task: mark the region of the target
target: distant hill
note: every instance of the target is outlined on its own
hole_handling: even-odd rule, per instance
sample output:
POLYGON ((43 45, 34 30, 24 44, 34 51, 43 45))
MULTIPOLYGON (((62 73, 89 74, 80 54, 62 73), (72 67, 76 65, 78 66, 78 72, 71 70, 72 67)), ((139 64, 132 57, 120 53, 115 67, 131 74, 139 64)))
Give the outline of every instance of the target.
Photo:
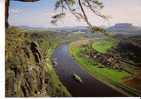
POLYGON ((84 33, 88 31, 88 27, 84 26, 79 26, 75 27, 67 27, 53 28, 48 28, 49 31, 53 31, 57 32, 66 33, 79 32, 83 32, 84 33))
POLYGON ((15 26, 13 27, 17 27, 21 29, 32 30, 46 30, 48 28, 40 27, 27 26, 21 25, 23 26, 15 26))
POLYGON ((88 27, 87 26, 83 26, 69 27, 70 26, 62 27, 50 28, 38 27, 24 26, 14 26, 22 29, 33 30, 47 30, 52 32, 65 33, 79 32, 83 32, 84 33, 88 32, 88 27))
POLYGON ((141 35, 141 27, 138 27, 133 25, 129 23, 117 23, 119 24, 115 24, 114 26, 108 28, 107 31, 110 32, 111 32, 116 35, 141 35))
POLYGON ((126 30, 133 27, 133 25, 128 23, 119 23, 117 24, 116 24, 112 27, 109 29, 118 30, 126 30))
MULTIPOLYGON (((116 25, 110 27, 106 29, 107 32, 111 32, 115 35, 121 36, 125 35, 125 36, 129 35, 127 36, 132 36, 141 35, 141 27, 138 27, 133 25, 129 23, 119 23, 115 24, 116 25)), ((83 26, 69 27, 70 26, 62 27, 50 28, 38 27, 22 26, 15 26, 23 29, 34 30, 45 30, 58 33, 71 33, 75 32, 84 33, 89 33, 88 26, 83 26)))

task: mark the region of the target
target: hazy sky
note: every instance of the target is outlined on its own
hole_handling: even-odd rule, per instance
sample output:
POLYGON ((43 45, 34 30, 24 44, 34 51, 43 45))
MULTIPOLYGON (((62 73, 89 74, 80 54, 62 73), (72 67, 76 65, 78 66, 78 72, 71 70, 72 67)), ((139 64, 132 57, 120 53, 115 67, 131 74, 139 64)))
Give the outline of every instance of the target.
MULTIPOLYGON (((32 3, 27 3, 15 1, 11 1, 10 8, 10 15, 9 20, 10 24, 15 25, 33 26, 38 27, 56 27, 54 24, 53 26, 50 22, 52 14, 53 16, 56 12, 54 10, 54 5, 56 0, 40 0, 40 1, 32 3)), ((89 22, 90 20, 92 24, 96 25, 100 25, 104 26, 105 25, 107 26, 112 25, 116 23, 132 23, 135 25, 141 26, 141 0, 101 0, 104 4, 105 7, 104 8, 101 12, 106 15, 110 17, 109 20, 109 21, 104 20, 98 17, 94 16, 93 15, 90 11, 86 11, 89 18, 89 22)), ((68 12, 67 16, 62 20, 61 19, 58 23, 58 26, 79 26, 86 25, 85 22, 81 21, 81 22, 76 19, 75 18, 73 15, 68 12)))

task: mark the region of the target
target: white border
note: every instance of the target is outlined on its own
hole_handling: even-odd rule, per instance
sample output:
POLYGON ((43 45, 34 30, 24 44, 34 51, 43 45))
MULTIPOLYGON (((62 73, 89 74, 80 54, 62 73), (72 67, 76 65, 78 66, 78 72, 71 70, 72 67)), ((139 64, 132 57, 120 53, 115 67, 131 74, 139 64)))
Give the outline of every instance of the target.
POLYGON ((4 1, 6 0, 0 0, 0 99, 3 99, 5 96, 5 28, 4 23, 5 21, 4 18, 5 20, 4 15, 4 1))
MULTIPOLYGON (((5 12, 4 5, 4 1, 6 0, 0 0, 0 99, 4 99, 5 97, 5 24, 4 26, 5 21, 4 12, 5 14, 4 10, 5 12)), ((87 98, 84 99, 88 99, 90 98, 97 99, 123 99, 127 98, 128 99, 141 99, 141 98, 137 97, 127 97, 129 98, 125 97, 113 97, 115 98, 111 97, 98 97, 100 98, 96 97, 91 97, 87 98)), ((42 97, 42 98, 46 98, 50 99, 48 98, 55 99, 60 97, 53 98, 49 97, 42 97)), ((71 97, 71 99, 76 99, 75 97, 71 97)), ((28 98, 29 99, 34 99, 35 97, 31 98, 28 98)), ((40 96, 39 98, 37 97, 38 99, 42 99, 41 98, 40 96)), ((79 98, 77 99, 82 99, 83 97, 79 98)), ((62 99, 67 99, 65 98, 59 98, 62 99)), ((21 98, 16 98, 17 99, 21 99, 21 98)), ((22 98, 23 99, 27 99, 26 98, 22 98)))

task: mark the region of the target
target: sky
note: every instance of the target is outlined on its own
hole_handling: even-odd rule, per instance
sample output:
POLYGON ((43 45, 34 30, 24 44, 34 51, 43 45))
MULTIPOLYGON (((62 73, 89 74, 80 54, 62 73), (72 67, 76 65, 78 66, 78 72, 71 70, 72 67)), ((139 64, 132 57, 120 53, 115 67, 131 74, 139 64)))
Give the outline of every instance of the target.
MULTIPOLYGON (((9 22, 11 25, 22 26, 41 27, 55 27, 74 26, 86 26, 87 24, 83 21, 82 20, 80 21, 75 18, 72 14, 67 11, 67 15, 56 24, 58 25, 54 25, 50 23, 51 19, 51 16, 56 15, 54 14, 59 12, 54 10, 54 5, 56 0, 40 0, 40 1, 32 3, 28 3, 16 1, 11 1, 10 4, 10 9, 9 22)), ((141 26, 141 0, 100 0, 103 2, 104 6, 104 7, 101 11, 101 13, 109 17, 109 19, 108 20, 104 20, 94 15, 87 9, 86 10, 89 20, 93 25, 100 26, 109 26, 113 25, 117 23, 131 23, 137 26, 141 26)))

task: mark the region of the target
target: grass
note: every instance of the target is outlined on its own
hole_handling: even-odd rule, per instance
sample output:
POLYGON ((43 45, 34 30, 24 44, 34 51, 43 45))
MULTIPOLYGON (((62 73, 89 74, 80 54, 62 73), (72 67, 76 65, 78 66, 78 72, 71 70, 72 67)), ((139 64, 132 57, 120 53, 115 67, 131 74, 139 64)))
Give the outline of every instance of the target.
POLYGON ((111 80, 119 82, 121 81, 123 77, 128 76, 130 75, 127 73, 128 72, 116 70, 108 68, 99 68, 103 66, 99 63, 95 61, 82 57, 81 57, 80 53, 81 55, 81 49, 77 48, 73 48, 75 49, 70 49, 70 51, 72 54, 82 66, 86 68, 86 70, 87 70, 93 74, 97 75, 95 76, 100 76, 100 78, 105 78, 105 77, 109 79, 113 79, 111 80))
POLYGON ((59 78, 56 73, 53 67, 52 68, 52 64, 50 60, 46 59, 47 63, 47 68, 46 66, 48 73, 49 80, 48 87, 48 94, 51 96, 55 96, 53 97, 60 96, 64 96, 62 97, 71 96, 71 95, 68 91, 63 85, 60 81, 59 78))
POLYGON ((101 53, 105 53, 114 46, 115 46, 116 42, 115 40, 111 39, 106 39, 108 40, 103 40, 95 41, 92 45, 93 48, 97 51, 101 53))
MULTIPOLYGON (((127 92, 129 94, 127 95, 135 96, 137 95, 135 91, 130 88, 129 88, 122 83, 123 78, 126 77, 131 76, 130 74, 124 71, 120 71, 115 69, 107 68, 103 66, 99 63, 93 60, 83 57, 82 58, 81 48, 79 47, 80 45, 80 40, 79 42, 79 46, 78 47, 77 42, 74 42, 70 44, 69 49, 69 50, 71 54, 74 58, 80 65, 80 66, 93 76, 104 83, 111 86, 111 84, 115 88, 121 89, 127 92)), ((105 41, 100 41, 100 43, 97 42, 96 46, 98 47, 96 49, 100 52, 105 53, 110 47, 111 49, 111 47, 113 43, 105 41), (104 47, 107 45, 102 46, 104 44, 110 45, 108 47, 104 47), (100 46, 98 46, 99 44, 100 46), (101 47, 103 48, 100 48, 101 47)))

